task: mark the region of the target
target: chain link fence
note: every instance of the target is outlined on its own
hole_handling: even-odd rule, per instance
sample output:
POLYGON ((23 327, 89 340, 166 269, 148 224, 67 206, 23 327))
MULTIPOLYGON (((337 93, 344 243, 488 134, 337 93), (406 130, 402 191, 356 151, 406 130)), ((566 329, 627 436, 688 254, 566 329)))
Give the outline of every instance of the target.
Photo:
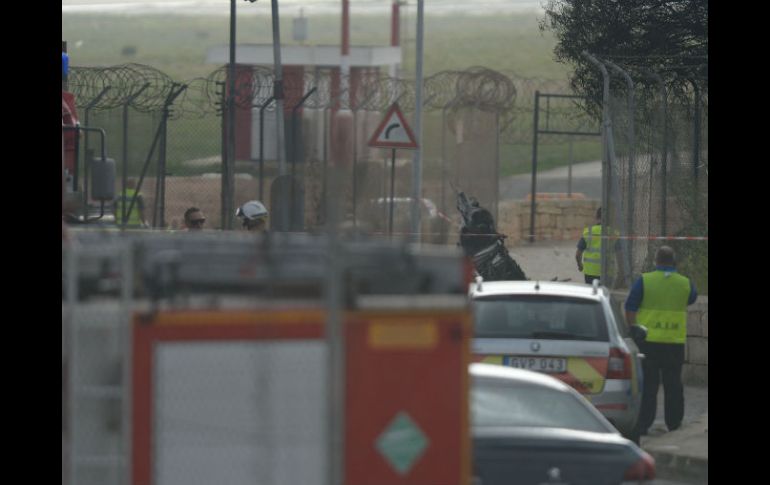
POLYGON ((692 279, 701 294, 708 294, 708 109, 707 80, 683 81, 670 74, 624 70, 622 66, 614 66, 609 101, 609 120, 611 124, 611 136, 604 140, 608 148, 609 176, 606 180, 608 225, 619 235, 623 255, 621 263, 609 257, 609 279, 624 279, 626 284, 641 273, 655 269, 654 254, 662 244, 675 249, 678 270, 692 279))
MULTIPOLYGON (((179 83, 152 67, 131 64, 102 68, 73 68, 68 88, 76 95, 82 123, 106 129, 108 156, 117 158, 119 194, 126 178, 136 178, 144 195, 145 219, 152 227, 182 228, 184 210, 193 205, 206 213, 209 228, 222 228, 221 203, 229 196, 236 206, 250 199, 261 198, 275 215, 279 198, 273 189, 281 173, 276 150, 276 122, 272 67, 237 65, 235 89, 236 146, 232 194, 222 182, 225 130, 227 66, 218 67, 209 76, 179 83)), ((707 83, 632 71, 628 80, 613 70, 609 107, 612 132, 606 214, 620 237, 623 256, 611 271, 627 278, 651 268, 654 249, 665 241, 678 249, 682 271, 691 274, 707 292, 708 148, 708 102, 707 83), (707 239, 659 240, 651 237, 698 237, 707 239), (636 90, 630 97, 629 80, 636 90)), ((535 92, 566 96, 574 93, 565 82, 527 78, 482 67, 463 70, 439 72, 424 78, 422 152, 423 170, 422 241, 454 244, 459 218, 455 212, 455 188, 474 196, 498 218, 500 172, 526 173, 531 170, 535 92)), ((295 180, 291 193, 292 230, 315 231, 323 224, 323 204, 328 166, 336 163, 332 137, 335 111, 349 109, 353 117, 353 162, 341 169, 340 198, 346 223, 370 233, 385 234, 388 228, 391 150, 368 147, 367 142, 390 105, 396 101, 408 120, 415 111, 414 80, 392 78, 374 70, 360 70, 343 79, 331 67, 291 71, 284 79, 285 103, 286 173, 295 180)), ((540 130, 595 131, 597 118, 584 101, 547 96, 541 108, 540 130)), ((394 185, 395 233, 404 236, 409 230, 413 151, 397 150, 394 185)), ((540 157, 564 162, 581 143, 595 144, 595 140, 557 133, 539 137, 540 157)), ((85 133, 81 154, 99 148, 92 134, 85 133)))
MULTIPOLYGON (((237 65, 235 89, 236 128, 235 179, 233 194, 223 194, 222 167, 225 139, 227 65, 217 68, 207 77, 178 83, 155 68, 132 64, 103 68, 73 68, 68 87, 76 96, 82 123, 106 129, 108 156, 117 159, 118 193, 123 191, 124 178, 137 181, 144 198, 145 219, 151 227, 182 228, 184 211, 191 206, 200 207, 208 217, 208 228, 221 228, 222 197, 232 197, 236 205, 256 197, 271 205, 273 181, 281 174, 275 150, 275 109, 272 68, 237 65)), ((526 78, 481 67, 441 72, 424 78, 422 151, 424 240, 446 243, 457 222, 453 187, 474 195, 496 214, 498 202, 498 181, 501 164, 510 163, 507 146, 518 145, 524 154, 531 143, 531 118, 534 89, 565 91, 564 83, 526 78)), ((344 214, 354 225, 379 234, 386 229, 391 150, 368 148, 367 141, 390 105, 396 101, 408 120, 415 111, 414 81, 388 77, 374 70, 360 72, 343 79, 334 70, 319 68, 284 77, 288 172, 299 181, 294 203, 302 207, 301 229, 312 230, 322 224, 321 200, 325 190, 324 175, 330 163, 335 163, 332 147, 333 112, 348 108, 354 116, 354 163, 344 169, 342 191, 344 214)), ((398 150, 395 177, 396 232, 408 232, 409 204, 413 183, 411 151, 398 150)), ((85 136, 86 149, 96 143, 85 136)), ((529 163, 528 158, 519 157, 518 163, 529 163)), ((79 150, 84 161, 86 150, 79 150)))

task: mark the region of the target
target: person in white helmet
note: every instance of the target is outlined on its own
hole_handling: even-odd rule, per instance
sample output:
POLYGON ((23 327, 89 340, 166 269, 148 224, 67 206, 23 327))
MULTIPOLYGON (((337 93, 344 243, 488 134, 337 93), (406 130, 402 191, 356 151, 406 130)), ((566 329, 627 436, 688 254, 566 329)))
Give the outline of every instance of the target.
POLYGON ((242 218, 242 225, 247 231, 267 232, 267 221, 269 213, 264 204, 256 199, 245 203, 237 209, 236 216, 242 218))

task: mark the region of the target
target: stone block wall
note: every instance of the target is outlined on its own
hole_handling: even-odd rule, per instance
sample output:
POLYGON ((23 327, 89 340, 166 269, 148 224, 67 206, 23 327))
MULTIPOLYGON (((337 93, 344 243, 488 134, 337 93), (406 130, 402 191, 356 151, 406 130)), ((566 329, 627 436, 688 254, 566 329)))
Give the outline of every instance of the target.
MULTIPOLYGON (((535 232, 536 240, 578 240, 585 226, 593 223, 596 210, 599 206, 599 200, 583 199, 567 199, 563 200, 536 200, 536 210, 535 232)), ((531 233, 530 226, 531 201, 502 201, 499 206, 498 221, 498 231, 508 236, 507 244, 514 245, 520 241, 526 241, 531 233)))
POLYGON ((685 355, 685 364, 683 370, 683 379, 686 384, 700 386, 708 386, 708 296, 699 296, 697 302, 688 308, 687 339, 685 355))

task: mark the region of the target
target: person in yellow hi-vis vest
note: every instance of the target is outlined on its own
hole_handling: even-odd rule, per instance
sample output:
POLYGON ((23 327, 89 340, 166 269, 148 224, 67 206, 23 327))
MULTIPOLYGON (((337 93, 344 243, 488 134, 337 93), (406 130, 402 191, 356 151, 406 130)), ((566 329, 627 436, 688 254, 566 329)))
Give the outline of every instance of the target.
POLYGON ((638 324, 647 328, 647 335, 645 341, 641 342, 640 349, 645 355, 643 362, 643 383, 642 400, 638 426, 641 435, 645 435, 655 420, 658 388, 662 377, 664 392, 664 414, 666 426, 670 432, 680 427, 684 414, 684 392, 681 375, 685 352, 687 313, 687 306, 693 304, 697 297, 696 288, 688 278, 676 272, 674 250, 667 246, 662 246, 656 253, 656 271, 645 273, 633 284, 625 303, 626 318, 628 326, 638 324))
POLYGON ((124 204, 126 211, 131 210, 126 216, 125 226, 128 228, 143 228, 148 227, 144 215, 144 199, 140 192, 137 196, 136 183, 135 179, 127 179, 126 186, 125 197, 121 191, 115 201, 115 220, 120 227, 123 223, 123 218, 124 204), (131 202, 136 194, 136 201, 131 209, 131 202))
MULTIPOLYGON (((584 228, 582 236, 578 243, 575 257, 579 271, 584 272, 585 283, 592 284, 594 280, 599 279, 601 275, 601 260, 602 228, 601 224, 602 212, 602 208, 600 207, 596 210, 595 223, 584 228)), ((618 281, 623 281, 621 261, 621 249, 620 240, 616 240, 614 247, 619 274, 618 281)), ((617 231, 611 230, 607 232, 617 235, 617 231)))

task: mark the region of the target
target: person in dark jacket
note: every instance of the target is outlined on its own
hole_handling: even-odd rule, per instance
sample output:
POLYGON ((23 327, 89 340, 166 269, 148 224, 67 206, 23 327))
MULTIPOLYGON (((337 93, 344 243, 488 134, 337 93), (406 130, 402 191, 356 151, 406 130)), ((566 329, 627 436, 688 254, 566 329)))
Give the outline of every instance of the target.
POLYGON ((681 376, 684 359, 687 330, 687 306, 693 304, 697 298, 697 293, 694 285, 688 278, 676 272, 674 250, 667 246, 663 246, 656 252, 656 267, 654 271, 643 274, 633 285, 625 303, 625 312, 628 325, 640 324, 648 329, 645 341, 641 342, 640 349, 645 356, 643 363, 643 384, 642 401, 638 427, 641 435, 645 435, 655 420, 658 388, 662 379, 664 394, 664 415, 667 428, 672 431, 680 427, 684 414, 684 390, 681 376))

